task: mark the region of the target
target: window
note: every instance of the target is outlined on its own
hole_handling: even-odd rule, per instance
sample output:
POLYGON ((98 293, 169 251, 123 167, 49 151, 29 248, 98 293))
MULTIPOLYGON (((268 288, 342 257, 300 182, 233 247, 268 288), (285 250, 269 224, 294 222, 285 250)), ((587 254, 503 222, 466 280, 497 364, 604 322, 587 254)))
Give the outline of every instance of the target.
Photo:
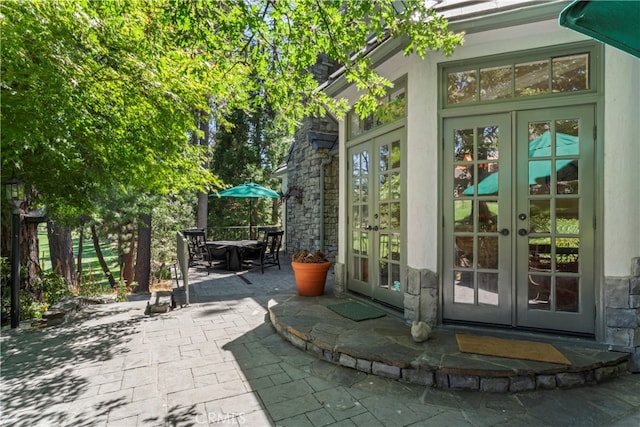
POLYGON ((500 100, 521 98, 590 90, 590 52, 581 52, 573 54, 560 56, 549 55, 524 61, 511 61, 507 63, 498 63, 488 66, 479 65, 474 67, 454 68, 445 71, 447 92, 446 97, 446 106, 452 106, 465 104, 494 102, 500 100))
POLYGON ((394 82, 394 86, 388 92, 386 96, 380 99, 376 111, 372 114, 364 118, 360 118, 353 110, 348 114, 349 134, 349 139, 354 138, 377 127, 390 123, 406 116, 406 78, 399 81, 394 82))

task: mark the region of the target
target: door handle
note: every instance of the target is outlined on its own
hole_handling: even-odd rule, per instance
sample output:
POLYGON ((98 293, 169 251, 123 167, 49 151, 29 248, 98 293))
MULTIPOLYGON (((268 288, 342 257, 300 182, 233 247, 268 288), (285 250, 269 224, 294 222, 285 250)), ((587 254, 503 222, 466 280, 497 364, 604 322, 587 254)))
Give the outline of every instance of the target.
POLYGON ((504 236, 508 236, 510 232, 509 229, 505 228, 501 229, 499 233, 504 236))
POLYGON ((373 231, 378 231, 379 229, 379 228, 377 225, 372 227, 373 231))
POLYGON ((370 225, 364 228, 366 229, 364 230, 371 231, 373 227, 370 225))
POLYGON ((526 236, 528 234, 528 230, 527 230, 523 228, 518 230, 518 234, 521 236, 526 236))

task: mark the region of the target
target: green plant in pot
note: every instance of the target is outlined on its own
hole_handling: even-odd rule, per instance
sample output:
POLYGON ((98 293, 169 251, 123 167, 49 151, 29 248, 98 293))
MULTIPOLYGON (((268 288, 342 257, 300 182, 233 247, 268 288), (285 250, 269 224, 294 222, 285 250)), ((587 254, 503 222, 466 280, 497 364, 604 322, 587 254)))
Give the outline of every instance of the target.
POLYGON ((328 270, 330 269, 331 263, 323 252, 318 251, 311 253, 307 250, 302 250, 293 254, 291 263, 294 274, 295 280, 299 295, 306 296, 319 296, 323 294, 328 270))

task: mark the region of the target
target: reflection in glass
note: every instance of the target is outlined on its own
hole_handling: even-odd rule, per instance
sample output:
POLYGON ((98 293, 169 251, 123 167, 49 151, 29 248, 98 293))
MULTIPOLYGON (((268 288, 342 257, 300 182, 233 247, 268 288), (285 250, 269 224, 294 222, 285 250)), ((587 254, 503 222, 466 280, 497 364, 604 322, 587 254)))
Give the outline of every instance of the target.
MULTIPOLYGON (((578 137, 579 135, 579 129, 580 119, 563 119, 561 120, 556 120, 555 123, 556 128, 556 132, 571 136, 578 137)), ((557 151, 556 155, 562 155, 563 153, 557 151)), ((578 154, 577 147, 573 154, 578 154)), ((558 146, 560 149, 561 145, 558 146)))
POLYGON ((475 101, 477 100, 477 73, 474 69, 473 70, 449 73, 447 77, 448 83, 448 95, 447 100, 448 104, 456 104, 475 101))
POLYGON ((579 312, 579 277, 556 277, 556 311, 573 312, 579 312))
POLYGON ((367 255, 369 254, 368 249, 368 233, 364 232, 361 232, 360 235, 361 244, 360 246, 361 254, 363 255, 367 255))
POLYGON ((471 214, 473 200, 454 200, 454 216, 455 220, 454 227, 454 231, 473 231, 473 226, 471 214))
POLYGON ((530 187, 529 192, 531 194, 550 194, 550 178, 549 174, 551 170, 551 160, 539 160, 537 161, 529 161, 529 183, 530 187))
POLYGON ((364 282, 368 283, 369 272, 368 271, 368 259, 366 258, 361 258, 360 261, 360 280, 364 282))
POLYGON ((498 273, 478 273, 478 303, 483 304, 499 306, 498 283, 498 273))
POLYGON ((352 226, 353 228, 357 228, 361 227, 360 218, 360 211, 356 205, 353 209, 353 219, 352 226))
POLYGON ((479 231, 484 232, 497 232, 498 214, 498 200, 482 200, 478 202, 478 221, 479 231))
POLYGON ((538 271, 551 271, 551 237, 546 237, 544 238, 529 238, 529 271, 535 272, 538 271))
POLYGON ((575 55, 555 58, 552 61, 552 92, 571 92, 589 89, 588 54, 575 55))
POLYGON ((389 150, 388 145, 383 145, 381 146, 380 147, 380 172, 383 172, 389 169, 389 150))
POLYGON ((379 257, 385 259, 389 258, 389 243, 390 245, 389 237, 388 235, 383 233, 379 233, 379 257))
POLYGON ((504 66, 481 69, 480 72, 480 96, 481 100, 489 100, 505 98, 510 98, 512 94, 511 82, 512 80, 512 67, 510 66, 504 66))
POLYGON ((474 133, 472 129, 463 129, 459 130, 454 130, 454 157, 457 162, 468 162, 473 160, 474 133))
POLYGON ((456 236, 455 255, 455 267, 461 267, 472 268, 474 259, 473 240, 474 240, 472 236, 456 236))
POLYGON ((565 234, 571 234, 575 235, 579 234, 580 229, 579 220, 579 199, 574 197, 570 198, 556 198, 556 210, 555 214, 556 220, 556 233, 565 234))
POLYGON ((352 181, 352 185, 353 191, 352 196, 353 194, 353 202, 357 204, 360 200, 360 179, 355 177, 352 181))
POLYGON ((565 160, 560 161, 556 161, 556 167, 557 173, 556 177, 557 187, 557 194, 577 194, 579 187, 578 160, 569 161, 565 160))
POLYGON ((498 238, 491 236, 478 236, 478 267, 482 268, 491 269, 498 269, 498 238))
POLYGON ((391 197, 393 199, 400 199, 401 187, 400 173, 398 172, 392 172, 390 177, 391 197))
POLYGON ((368 183, 368 178, 364 177, 361 181, 361 202, 366 203, 368 202, 368 194, 369 190, 368 183))
POLYGON ((401 163, 401 158, 400 141, 395 141, 392 143, 391 160, 391 167, 394 168, 399 168, 401 163))
POLYGON ((379 287, 384 288, 389 288, 390 285, 389 280, 389 264, 385 261, 380 260, 382 261, 379 261, 379 287))
POLYGON ((475 292, 473 282, 473 272, 467 271, 454 271, 454 302, 459 303, 474 304, 475 300, 475 292))
POLYGON ((386 203, 381 203, 379 206, 379 226, 381 230, 387 230, 389 227, 389 205, 386 203))
POLYGON ((389 195, 389 190, 390 190, 388 181, 387 180, 387 175, 381 174, 379 178, 380 185, 379 186, 379 199, 382 200, 387 200, 389 195))
POLYGON ((486 127, 477 129, 478 133, 477 156, 478 160, 497 160, 499 157, 499 126, 488 126, 486 127))
POLYGON ((517 64, 515 66, 515 93, 516 97, 523 97, 549 93, 549 61, 547 60, 517 64))
MULTIPOLYGON (((474 190, 473 183, 473 173, 474 169, 473 165, 457 165, 454 170, 454 197, 460 197, 464 195, 464 191, 468 189, 474 190)), ((470 194, 473 195, 473 192, 470 194)))
POLYGON ((551 276, 538 275, 534 274, 529 274, 528 301, 528 309, 545 310, 550 310, 551 281, 551 276))
POLYGON ((400 279, 400 266, 397 264, 391 264, 391 281, 393 288, 394 292, 400 292, 402 291, 402 287, 400 279))
POLYGON ((530 233, 549 233, 551 229, 550 202, 552 202, 548 199, 537 199, 535 200, 530 200, 529 219, 529 225, 530 233))
POLYGON ((352 249, 354 254, 358 254, 360 253, 361 243, 359 239, 361 233, 357 232, 353 232, 352 239, 352 249))
POLYGON ((579 245, 580 239, 576 237, 574 238, 556 238, 555 251, 556 267, 556 271, 561 272, 579 273, 579 245))
POLYGON ((395 233, 391 235, 391 259, 394 261, 400 261, 400 250, 401 252, 400 243, 400 234, 396 233, 395 233))
POLYGON ((396 230, 400 228, 400 204, 401 203, 397 202, 396 203, 392 203, 390 204, 391 208, 391 213, 390 220, 391 218, 390 228, 394 230, 396 230))

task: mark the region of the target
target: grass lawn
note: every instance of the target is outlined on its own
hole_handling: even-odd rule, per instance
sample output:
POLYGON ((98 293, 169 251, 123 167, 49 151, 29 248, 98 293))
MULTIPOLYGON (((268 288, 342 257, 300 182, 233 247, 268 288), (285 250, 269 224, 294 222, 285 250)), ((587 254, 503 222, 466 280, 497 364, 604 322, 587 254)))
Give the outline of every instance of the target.
MULTIPOLYGON (((90 234, 85 234, 83 245, 82 263, 83 267, 83 274, 91 274, 96 282, 106 289, 110 289, 108 281, 101 269, 93 244, 90 234)), ((46 227, 40 227, 38 230, 39 248, 40 252, 39 257, 41 265, 45 271, 50 271, 52 268, 46 227)), ((120 278, 120 273, 117 261, 117 249, 111 247, 109 242, 102 242, 100 245, 105 260, 116 280, 117 283, 120 278)), ((73 235, 73 248, 75 260, 77 262, 79 235, 73 235)))

